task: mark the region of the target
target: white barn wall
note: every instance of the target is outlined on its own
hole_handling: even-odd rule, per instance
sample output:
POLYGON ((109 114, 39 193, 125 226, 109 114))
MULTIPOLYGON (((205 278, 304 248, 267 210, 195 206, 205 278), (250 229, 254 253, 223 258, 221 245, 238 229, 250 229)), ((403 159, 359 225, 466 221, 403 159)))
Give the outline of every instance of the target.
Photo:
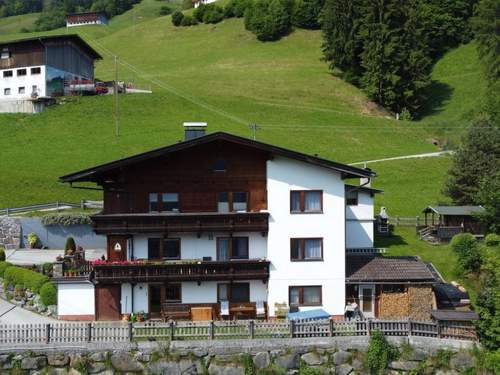
MULTIPOLYGON (((288 302, 288 286, 322 285, 322 308, 333 315, 343 315, 345 303, 345 216, 344 183, 339 173, 309 164, 279 157, 267 162, 268 210, 270 214, 268 240, 268 259, 272 262, 269 283, 269 298, 270 314, 274 316, 274 303, 279 302, 288 302), (323 262, 290 262, 290 237, 323 237, 323 262), (323 214, 290 214, 290 190, 323 190, 323 214)), ((301 307, 300 311, 319 307, 301 307)))
POLYGON ((91 283, 79 283, 63 284, 61 283, 57 285, 58 309, 58 314, 59 318, 68 320, 75 319, 87 319, 95 316, 95 294, 94 285, 91 283))
POLYGON ((0 100, 27 99, 31 97, 32 89, 33 84, 37 86, 37 92, 38 96, 46 96, 46 66, 28 66, 26 67, 19 67, 0 70, 0 100), (36 67, 41 67, 41 74, 31 75, 31 69, 36 67), (17 76, 17 69, 26 69, 28 75, 24 76, 17 76), (9 70, 13 72, 13 77, 3 77, 3 72, 9 70), (18 94, 18 87, 25 87, 25 94, 18 94), (11 88, 11 94, 6 96, 4 93, 5 88, 11 88))

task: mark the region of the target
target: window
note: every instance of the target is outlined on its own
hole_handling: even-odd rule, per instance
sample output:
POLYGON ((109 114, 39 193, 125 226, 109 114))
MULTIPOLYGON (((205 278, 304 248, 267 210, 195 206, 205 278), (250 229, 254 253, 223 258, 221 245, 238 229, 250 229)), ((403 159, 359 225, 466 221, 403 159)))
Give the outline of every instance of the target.
POLYGON ((11 57, 10 52, 8 48, 3 48, 1 52, 0 58, 3 59, 7 59, 11 57))
POLYGON ((218 212, 222 212, 223 213, 225 212, 229 212, 229 194, 226 192, 222 192, 224 193, 218 193, 218 212))
POLYGON ((322 191, 314 190, 308 191, 291 191, 290 200, 290 209, 291 213, 321 213, 323 209, 322 195, 322 191))
POLYGON ((178 239, 164 239, 163 242, 163 246, 162 257, 168 259, 180 259, 180 240, 178 239))
POLYGON ((4 79, 5 78, 14 76, 13 75, 13 71, 11 70, 7 70, 9 71, 4 71, 3 74, 4 79))
POLYGON ((25 94, 25 87, 19 87, 18 89, 18 93, 21 94, 25 94))
POLYGON ((180 247, 180 239, 170 238, 163 238, 165 239, 157 238, 148 238, 148 259, 180 259, 181 252, 180 247))
POLYGON ((25 69, 18 69, 17 72, 17 76, 26 76, 27 74, 27 70, 25 69))
POLYGON ((177 193, 163 193, 162 196, 162 211, 166 211, 177 212, 179 211, 179 194, 177 193))
POLYGON ((4 91, 4 95, 5 95, 7 96, 11 94, 11 89, 9 88, 5 88, 4 91))
POLYGON ((248 259, 249 255, 248 246, 248 237, 218 237, 217 240, 217 260, 243 259, 248 259))
POLYGON ((291 261, 310 261, 323 260, 323 238, 291 238, 291 261))
POLYGON ((34 75, 41 74, 41 68, 39 67, 33 67, 35 68, 31 68, 31 75, 34 75))
POLYGON ((250 288, 249 283, 222 283, 218 285, 218 301, 228 301, 236 303, 250 302, 250 288))
POLYGON ((168 303, 180 303, 182 302, 181 293, 181 284, 176 283, 170 284, 170 283, 165 286, 165 302, 168 303))
POLYGON ((290 286, 289 291, 289 304, 299 306, 318 306, 322 304, 322 286, 290 286))
POLYGON ((222 192, 217 194, 218 212, 222 212, 247 211, 247 206, 248 196, 247 192, 222 192))
POLYGON ((32 88, 32 93, 35 94, 38 92, 38 88, 37 85, 33 85, 32 88))
POLYGON ((358 205, 358 190, 347 190, 346 193, 346 204, 349 205, 358 205))
POLYGON ((149 238, 148 241, 148 259, 160 259, 161 257, 161 242, 160 238, 149 238))
POLYGON ((247 211, 247 193, 245 192, 234 192, 232 196, 233 200, 233 211, 247 211))
POLYGON ((152 212, 157 212, 159 211, 158 202, 158 194, 156 193, 150 193, 149 196, 149 211, 152 212))
POLYGON ((223 159, 217 159, 215 162, 213 170, 215 171, 213 172, 225 172, 226 170, 226 161, 223 159))

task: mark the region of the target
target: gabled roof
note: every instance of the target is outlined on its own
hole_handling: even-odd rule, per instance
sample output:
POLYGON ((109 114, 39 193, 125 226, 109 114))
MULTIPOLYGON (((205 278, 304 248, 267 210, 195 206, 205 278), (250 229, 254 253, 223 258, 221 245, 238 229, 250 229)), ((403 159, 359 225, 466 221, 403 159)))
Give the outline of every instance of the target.
POLYGON ((10 45, 14 44, 18 44, 36 41, 39 41, 42 45, 46 41, 71 40, 86 52, 90 56, 95 59, 102 59, 102 56, 86 42, 77 34, 62 34, 58 35, 52 35, 33 37, 0 42, 0 48, 10 45))
POLYGON ((159 148, 132 156, 110 162, 86 169, 60 177, 60 182, 68 182, 97 181, 100 174, 124 167, 179 151, 184 150, 200 145, 220 140, 232 143, 237 145, 267 152, 273 155, 281 156, 297 160, 336 171, 341 173, 343 178, 364 177, 372 177, 376 174, 371 171, 328 160, 257 141, 237 136, 223 132, 216 132, 204 136, 159 148))
POLYGON ((353 283, 371 282, 378 283, 392 283, 396 282, 405 283, 433 283, 438 281, 432 271, 432 266, 424 262, 415 256, 391 256, 369 255, 348 255, 346 258, 346 283, 353 283))
POLYGON ((345 186, 346 191, 347 190, 357 190, 373 194, 379 193, 383 193, 383 190, 378 189, 367 186, 363 186, 347 184, 345 186))
POLYGON ((440 215, 453 216, 472 216, 476 214, 484 213, 484 208, 481 206, 427 206, 422 212, 427 213, 433 212, 440 215))

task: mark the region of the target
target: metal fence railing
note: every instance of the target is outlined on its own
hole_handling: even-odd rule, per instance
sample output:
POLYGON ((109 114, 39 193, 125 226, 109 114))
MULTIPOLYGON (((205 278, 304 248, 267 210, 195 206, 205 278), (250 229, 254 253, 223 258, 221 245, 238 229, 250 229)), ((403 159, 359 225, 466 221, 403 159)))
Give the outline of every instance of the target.
POLYGON ((4 215, 8 216, 18 214, 36 211, 45 210, 50 211, 52 210, 57 211, 65 209, 74 208, 88 209, 97 208, 103 208, 103 201, 82 200, 78 203, 73 203, 69 202, 59 201, 48 203, 32 205, 20 207, 4 208, 0 208, 0 216, 4 215))

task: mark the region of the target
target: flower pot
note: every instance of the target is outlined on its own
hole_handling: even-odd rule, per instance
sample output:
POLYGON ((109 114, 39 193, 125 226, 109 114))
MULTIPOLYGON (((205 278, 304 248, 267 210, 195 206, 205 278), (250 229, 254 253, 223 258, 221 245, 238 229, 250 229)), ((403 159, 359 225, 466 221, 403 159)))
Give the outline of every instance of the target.
POLYGON ((130 321, 130 314, 122 314, 122 321, 130 321))

